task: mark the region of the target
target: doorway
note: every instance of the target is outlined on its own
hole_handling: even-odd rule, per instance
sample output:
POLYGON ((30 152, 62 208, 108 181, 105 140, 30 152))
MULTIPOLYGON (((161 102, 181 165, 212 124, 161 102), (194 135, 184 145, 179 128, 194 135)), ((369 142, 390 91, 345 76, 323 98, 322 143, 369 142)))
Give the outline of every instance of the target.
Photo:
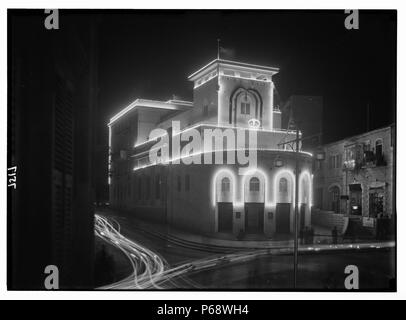
POLYGON ((232 233, 233 229, 233 204, 230 202, 218 202, 218 232, 232 233))
POLYGON ((277 203, 276 208, 276 233, 284 234, 285 233, 290 233, 290 214, 291 204, 289 203, 277 203))
POLYGON ((258 234, 263 233, 264 219, 264 204, 262 203, 245 203, 245 232, 249 234, 258 234))

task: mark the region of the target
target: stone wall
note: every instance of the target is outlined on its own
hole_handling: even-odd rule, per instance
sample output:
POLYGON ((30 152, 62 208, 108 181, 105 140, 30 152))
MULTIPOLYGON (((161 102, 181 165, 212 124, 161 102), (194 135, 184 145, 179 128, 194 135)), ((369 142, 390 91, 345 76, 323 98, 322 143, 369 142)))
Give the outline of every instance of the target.
POLYGON ((338 214, 331 211, 327 211, 323 210, 313 209, 311 214, 311 218, 312 224, 313 225, 324 227, 332 230, 335 226, 336 226, 339 233, 342 234, 344 233, 347 227, 348 223, 348 217, 346 217, 342 214, 338 214))

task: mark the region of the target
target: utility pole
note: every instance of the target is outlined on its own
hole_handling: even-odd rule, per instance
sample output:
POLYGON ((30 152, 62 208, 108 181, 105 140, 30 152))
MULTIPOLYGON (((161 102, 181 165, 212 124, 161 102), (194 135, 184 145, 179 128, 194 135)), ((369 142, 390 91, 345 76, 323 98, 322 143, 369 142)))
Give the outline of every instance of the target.
MULTIPOLYGON (((295 139, 279 143, 278 146, 290 145, 292 150, 294 151, 295 163, 295 173, 294 171, 295 179, 295 190, 294 213, 294 289, 298 288, 297 287, 297 282, 298 260, 298 249, 299 227, 299 178, 300 170, 299 166, 300 158, 300 147, 299 143, 305 141, 303 140, 311 139, 315 137, 320 137, 321 133, 316 134, 305 137, 300 137, 300 132, 297 123, 295 123, 295 127, 296 135, 295 139), (296 148, 293 147, 292 143, 296 143, 296 148)), ((316 152, 316 161, 323 161, 325 157, 324 151, 320 150, 316 152)))

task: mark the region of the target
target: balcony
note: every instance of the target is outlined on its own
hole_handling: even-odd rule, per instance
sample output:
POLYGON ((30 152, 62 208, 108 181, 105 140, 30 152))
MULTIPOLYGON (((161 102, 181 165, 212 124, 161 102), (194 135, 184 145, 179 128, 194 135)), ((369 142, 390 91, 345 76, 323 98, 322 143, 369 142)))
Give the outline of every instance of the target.
POLYGON ((343 170, 356 171, 367 168, 376 167, 386 166, 387 164, 385 157, 382 153, 377 153, 373 151, 367 150, 361 150, 354 148, 351 150, 346 150, 346 159, 343 163, 343 170))
POLYGON ((362 160, 361 166, 362 168, 375 167, 386 166, 387 164, 386 160, 383 154, 382 153, 376 154, 375 152, 371 151, 364 151, 364 156, 362 160))

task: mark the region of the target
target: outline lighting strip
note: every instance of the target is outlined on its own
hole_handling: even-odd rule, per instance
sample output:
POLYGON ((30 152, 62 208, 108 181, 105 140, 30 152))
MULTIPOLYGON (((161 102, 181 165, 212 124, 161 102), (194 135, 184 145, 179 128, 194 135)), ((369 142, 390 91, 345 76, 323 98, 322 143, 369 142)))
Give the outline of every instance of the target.
POLYGON ((225 65, 229 67, 237 67, 245 69, 248 69, 265 70, 269 72, 279 72, 279 68, 275 67, 264 66, 251 64, 240 62, 230 60, 218 59, 214 59, 204 66, 187 77, 189 79, 195 76, 207 68, 212 64, 217 63, 225 65))
MULTIPOLYGON (((310 188, 309 186, 309 191, 308 198, 309 196, 308 202, 310 206, 310 208, 313 204, 313 175, 307 170, 306 170, 302 172, 301 173, 299 177, 299 186, 300 186, 302 181, 305 177, 306 176, 309 182, 310 188)), ((299 206, 302 202, 303 204, 303 196, 300 192, 299 194, 299 206)))
MULTIPOLYGON (((166 133, 150 139, 143 142, 141 142, 137 144, 134 145, 133 148, 137 148, 141 146, 145 145, 151 142, 156 141, 160 138, 161 138, 167 135, 168 134, 166 131, 166 133)), ((163 130, 165 130, 164 128, 163 130)))
MULTIPOLYGON (((172 135, 172 136, 176 136, 188 131, 194 129, 201 127, 207 127, 220 128, 229 129, 227 128, 240 130, 255 131, 262 132, 275 133, 292 134, 292 135, 296 134, 295 131, 283 130, 267 129, 243 127, 231 126, 222 125, 214 124, 210 124, 200 123, 202 124, 197 124, 190 127, 186 127, 186 128, 172 135)), ((134 148, 137 148, 150 142, 158 140, 158 139, 163 137, 168 134, 166 133, 150 139, 143 142, 137 143, 139 144, 134 145, 134 148)), ((301 132, 298 134, 301 135, 301 132)), ((164 130, 166 129, 161 129, 164 130)))
POLYGON ((134 101, 111 118, 107 126, 111 126, 113 123, 126 114, 134 108, 138 106, 142 107, 173 110, 178 110, 180 105, 181 106, 186 106, 190 107, 194 105, 192 102, 186 102, 176 101, 176 103, 165 101, 152 100, 142 99, 137 99, 134 101))
MULTIPOLYGON (((266 78, 268 79, 264 80, 254 78, 250 78, 241 76, 231 75, 227 75, 223 73, 224 74, 220 74, 221 77, 227 77, 239 79, 244 79, 246 80, 259 82, 264 83, 272 83, 272 79, 266 78)), ((206 80, 201 82, 201 83, 194 85, 193 89, 196 89, 213 79, 217 77, 219 75, 215 74, 217 75, 210 77, 206 80)), ((194 81, 197 82, 198 80, 194 81)))
MULTIPOLYGON (((209 151, 201 151, 194 153, 177 157, 178 158, 171 158, 166 161, 158 162, 136 167, 133 168, 133 171, 138 171, 138 170, 153 166, 162 164, 167 165, 174 161, 182 160, 183 159, 205 154, 208 153, 222 152, 237 151, 255 150, 258 151, 274 151, 279 152, 296 153, 296 151, 292 150, 275 149, 271 148, 239 148, 234 149, 215 150, 209 151)), ((313 157, 313 156, 310 152, 299 151, 300 154, 309 155, 307 156, 313 157)), ((204 162, 200 164, 204 165, 204 162)))

